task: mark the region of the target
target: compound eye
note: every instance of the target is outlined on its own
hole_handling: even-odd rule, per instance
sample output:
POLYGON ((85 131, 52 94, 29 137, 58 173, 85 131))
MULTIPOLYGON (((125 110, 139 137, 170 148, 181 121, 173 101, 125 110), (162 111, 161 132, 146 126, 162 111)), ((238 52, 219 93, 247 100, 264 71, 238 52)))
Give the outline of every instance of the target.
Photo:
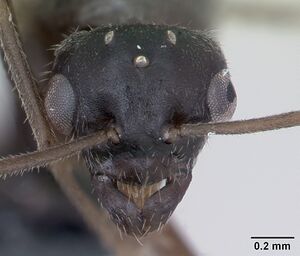
POLYGON ((235 91, 230 79, 229 70, 225 69, 215 75, 211 81, 210 85, 208 89, 208 95, 207 100, 208 106, 212 120, 216 122, 230 120, 233 115, 236 108, 237 99, 235 91))
POLYGON ((67 135, 71 134, 72 128, 72 123, 75 110, 76 106, 76 101, 74 91, 70 83, 66 77, 60 74, 56 74, 55 76, 51 78, 48 84, 48 89, 45 100, 45 108, 48 116, 52 124, 56 130, 62 134, 67 135))

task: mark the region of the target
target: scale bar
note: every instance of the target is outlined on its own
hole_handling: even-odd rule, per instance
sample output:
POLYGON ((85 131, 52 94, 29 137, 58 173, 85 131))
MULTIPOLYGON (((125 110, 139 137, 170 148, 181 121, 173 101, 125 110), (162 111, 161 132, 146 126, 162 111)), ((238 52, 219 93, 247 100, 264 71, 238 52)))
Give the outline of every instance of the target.
POLYGON ((256 237, 251 237, 251 239, 284 239, 286 240, 291 239, 295 239, 295 237, 291 237, 287 236, 286 237, 282 236, 275 237, 274 235, 274 237, 268 236, 254 236, 256 237))

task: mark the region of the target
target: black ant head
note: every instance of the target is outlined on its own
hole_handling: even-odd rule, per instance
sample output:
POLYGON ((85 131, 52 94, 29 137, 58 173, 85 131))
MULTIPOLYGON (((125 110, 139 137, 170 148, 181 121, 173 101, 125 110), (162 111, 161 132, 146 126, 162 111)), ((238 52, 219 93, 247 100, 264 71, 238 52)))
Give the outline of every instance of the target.
POLYGON ((77 32, 65 40, 57 50, 53 76, 49 83, 49 88, 45 100, 46 110, 54 128, 62 134, 69 135, 73 131, 77 136, 86 135, 99 130, 113 128, 119 133, 119 143, 110 142, 104 147, 97 146, 84 151, 83 155, 89 168, 92 178, 92 185, 99 201, 109 213, 113 221, 125 232, 139 236, 160 228, 168 219, 184 196, 192 177, 192 170, 199 152, 205 144, 206 137, 194 138, 180 138, 175 141, 164 140, 164 132, 170 127, 176 127, 183 124, 226 120, 231 118, 236 105, 236 96, 224 58, 217 44, 204 33, 176 27, 149 25, 124 25, 100 28, 90 31, 77 32))

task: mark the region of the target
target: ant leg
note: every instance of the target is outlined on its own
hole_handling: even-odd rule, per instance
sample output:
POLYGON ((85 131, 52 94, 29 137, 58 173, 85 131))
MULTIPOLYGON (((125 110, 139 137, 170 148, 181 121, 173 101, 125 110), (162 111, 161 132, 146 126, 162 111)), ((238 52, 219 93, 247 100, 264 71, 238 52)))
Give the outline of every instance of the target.
POLYGON ((44 148, 54 141, 50 128, 50 126, 47 120, 41 99, 38 91, 36 82, 29 67, 25 54, 14 23, 14 19, 7 0, 0 0, 0 37, 1 47, 4 53, 4 58, 6 61, 13 81, 17 89, 30 125, 33 131, 34 136, 37 142, 38 148, 44 148))

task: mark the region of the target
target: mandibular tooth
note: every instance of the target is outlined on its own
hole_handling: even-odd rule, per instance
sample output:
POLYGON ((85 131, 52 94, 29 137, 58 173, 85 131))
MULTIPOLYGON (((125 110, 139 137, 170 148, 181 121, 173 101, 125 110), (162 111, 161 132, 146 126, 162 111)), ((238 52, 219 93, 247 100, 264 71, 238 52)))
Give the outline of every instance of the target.
POLYGON ((141 185, 143 186, 132 184, 125 184, 121 182, 117 181, 117 186, 120 192, 121 192, 134 202, 140 209, 142 209, 146 200, 159 190, 166 186, 167 180, 168 179, 163 179, 163 180, 154 184, 150 185, 141 185))
POLYGON ((165 187, 167 182, 167 179, 163 179, 159 184, 159 190, 165 187))

